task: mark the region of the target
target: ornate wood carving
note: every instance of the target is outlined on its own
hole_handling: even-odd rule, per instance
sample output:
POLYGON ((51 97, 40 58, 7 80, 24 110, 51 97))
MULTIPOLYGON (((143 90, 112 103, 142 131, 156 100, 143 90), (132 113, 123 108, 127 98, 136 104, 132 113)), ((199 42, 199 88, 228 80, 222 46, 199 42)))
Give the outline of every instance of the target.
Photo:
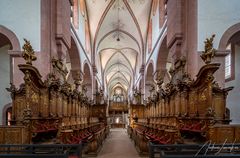
MULTIPOLYGON (((32 66, 32 61, 36 59, 32 48, 29 41, 25 40, 24 51, 24 56, 28 64, 23 64, 19 65, 19 69, 24 73, 24 83, 17 89, 13 84, 7 89, 11 94, 13 101, 13 112, 11 124, 16 126, 12 127, 0 127, 0 143, 5 144, 16 144, 33 143, 45 141, 51 137, 61 141, 63 143, 79 143, 79 141, 89 141, 90 145, 97 142, 97 147, 105 136, 107 129, 105 132, 106 126, 99 120, 106 117, 106 109, 101 109, 99 113, 99 106, 94 106, 92 107, 87 97, 85 96, 86 92, 81 90, 81 79, 79 75, 75 80, 75 87, 65 80, 66 70, 62 62, 55 60, 51 61, 56 72, 50 73, 45 81, 42 81, 41 76, 36 67, 32 66), (96 112, 93 117, 89 111, 90 109, 96 112), (92 135, 96 135, 96 137, 92 139, 89 138, 94 136, 92 135), (101 131, 98 135, 94 133, 101 131), (59 76, 60 73, 63 76, 59 76)), ((103 108, 106 108, 105 104, 103 108)))
MULTIPOLYGON (((174 67, 169 71, 172 77, 170 83, 169 81, 163 88, 161 78, 156 79, 157 90, 150 93, 156 94, 156 96, 152 95, 149 99, 149 101, 144 108, 144 117, 132 123, 130 128, 133 128, 133 133, 137 146, 141 146, 142 143, 150 140, 154 142, 162 144, 171 143, 183 143, 184 138, 180 135, 198 135, 203 141, 210 140, 215 143, 223 143, 227 138, 227 142, 240 142, 239 133, 239 126, 227 125, 230 122, 228 114, 229 113, 226 107, 226 98, 229 91, 233 89, 233 87, 225 88, 220 88, 214 80, 214 74, 219 68, 221 64, 215 63, 211 63, 211 60, 214 55, 215 50, 213 47, 213 41, 214 35, 205 41, 205 50, 202 57, 206 64, 199 71, 195 80, 192 80, 186 72, 184 67, 186 62, 187 62, 184 57, 180 58, 174 63, 174 67), (143 135, 147 136, 145 140, 142 139, 143 135), (158 134, 161 130, 161 135, 158 134)), ((143 107, 139 106, 134 111, 140 110, 143 107)))

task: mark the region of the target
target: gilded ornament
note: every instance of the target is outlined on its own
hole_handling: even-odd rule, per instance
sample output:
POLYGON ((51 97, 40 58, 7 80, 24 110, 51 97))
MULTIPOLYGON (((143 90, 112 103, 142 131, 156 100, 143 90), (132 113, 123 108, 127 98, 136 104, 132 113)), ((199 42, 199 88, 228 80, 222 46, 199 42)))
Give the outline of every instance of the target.
POLYGON ((206 101, 207 99, 206 95, 207 93, 207 89, 204 90, 204 91, 200 93, 200 99, 199 97, 200 101, 206 101))
POLYGON ((30 43, 30 41, 29 41, 24 38, 25 43, 22 48, 23 49, 23 53, 22 55, 25 60, 26 60, 26 64, 31 65, 32 65, 32 61, 34 61, 38 58, 35 56, 35 53, 30 43))
POLYGON ((204 115, 207 117, 214 117, 216 113, 215 114, 215 110, 211 107, 210 106, 207 110, 206 114, 204 115))
POLYGON ((12 93, 11 94, 12 99, 14 99, 14 94, 16 91, 17 90, 14 84, 12 83, 10 83, 10 88, 6 88, 7 91, 12 93))
POLYGON ((215 55, 216 50, 213 48, 213 42, 215 35, 214 33, 210 38, 206 38, 205 42, 204 40, 205 46, 205 50, 203 52, 201 56, 202 60, 207 64, 210 64, 212 60, 212 59, 215 55))

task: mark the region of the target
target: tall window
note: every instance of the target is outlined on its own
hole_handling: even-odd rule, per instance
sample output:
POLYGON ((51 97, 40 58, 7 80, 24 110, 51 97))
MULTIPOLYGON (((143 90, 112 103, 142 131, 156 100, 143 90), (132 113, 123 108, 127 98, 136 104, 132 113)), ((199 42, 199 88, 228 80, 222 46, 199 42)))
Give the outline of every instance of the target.
POLYGON ((78 29, 79 27, 79 9, 78 0, 74 0, 73 3, 72 11, 73 13, 72 21, 75 28, 78 29))
POLYGON ((149 26, 148 31, 148 52, 149 54, 152 50, 152 18, 149 23, 149 24, 148 28, 149 26))
POLYGON ((157 9, 158 5, 158 1, 160 0, 153 0, 152 5, 152 12, 153 16, 155 16, 157 9))
POLYGON ((228 81, 233 79, 234 77, 234 62, 233 64, 234 56, 234 47, 233 49, 231 44, 229 44, 226 49, 229 50, 230 53, 225 57, 225 80, 226 80, 228 81))
POLYGON ((6 125, 10 125, 11 118, 12 112, 12 107, 9 107, 6 111, 6 125))
POLYGON ((166 10, 166 6, 167 8, 165 0, 160 0, 159 3, 159 27, 160 29, 163 25, 166 19, 166 12, 167 14, 166 10))
POLYGON ((227 79, 231 77, 231 53, 229 53, 225 58, 225 79, 227 79))

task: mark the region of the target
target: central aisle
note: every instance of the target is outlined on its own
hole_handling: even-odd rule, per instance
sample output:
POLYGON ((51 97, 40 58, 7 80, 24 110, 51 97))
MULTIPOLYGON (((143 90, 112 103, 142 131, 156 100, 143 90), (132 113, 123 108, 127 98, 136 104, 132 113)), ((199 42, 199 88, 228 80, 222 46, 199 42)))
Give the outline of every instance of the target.
POLYGON ((104 143, 102 149, 98 155, 97 158, 139 158, 139 156, 134 146, 133 141, 132 143, 129 137, 128 137, 126 129, 117 128, 115 129, 111 129, 110 135, 108 137, 104 143))

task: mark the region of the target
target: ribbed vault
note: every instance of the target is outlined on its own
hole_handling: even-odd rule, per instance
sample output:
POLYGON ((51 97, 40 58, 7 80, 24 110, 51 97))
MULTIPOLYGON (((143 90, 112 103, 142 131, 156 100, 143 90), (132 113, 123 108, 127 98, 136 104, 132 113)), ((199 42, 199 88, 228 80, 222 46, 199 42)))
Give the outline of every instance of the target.
POLYGON ((142 64, 142 60, 141 59, 145 48, 147 36, 147 30, 151 5, 151 0, 140 1, 120 0, 100 0, 94 1, 88 0, 90 1, 86 1, 88 13, 91 37, 92 41, 93 49, 93 53, 97 69, 98 75, 101 79, 102 83, 105 92, 109 97, 113 93, 115 89, 120 87, 124 90, 126 97, 132 90, 133 85, 135 82, 135 76, 139 71, 142 64))

